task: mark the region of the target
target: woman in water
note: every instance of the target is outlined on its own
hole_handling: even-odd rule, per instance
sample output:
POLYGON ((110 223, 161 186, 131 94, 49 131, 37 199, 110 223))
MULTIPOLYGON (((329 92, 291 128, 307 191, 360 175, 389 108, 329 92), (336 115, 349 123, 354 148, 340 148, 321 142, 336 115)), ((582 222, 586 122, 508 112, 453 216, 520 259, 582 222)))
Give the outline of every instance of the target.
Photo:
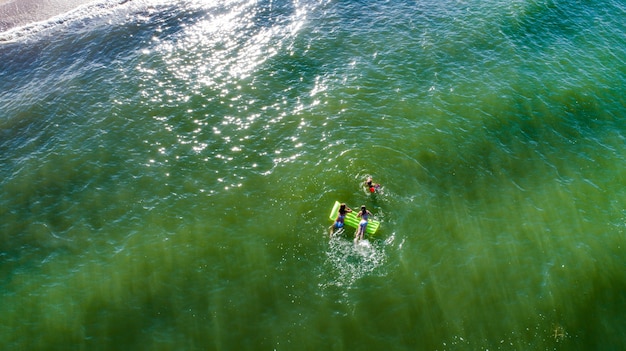
POLYGON ((355 242, 359 241, 357 240, 362 240, 364 235, 365 234, 368 222, 368 217, 372 214, 367 210, 365 205, 361 205, 361 209, 357 215, 357 217, 361 218, 359 225, 355 234, 355 242))
POLYGON ((332 236, 334 229, 340 229, 344 227, 345 214, 353 211, 351 209, 347 207, 345 203, 342 203, 338 211, 338 215, 333 225, 331 225, 330 230, 330 236, 332 236))

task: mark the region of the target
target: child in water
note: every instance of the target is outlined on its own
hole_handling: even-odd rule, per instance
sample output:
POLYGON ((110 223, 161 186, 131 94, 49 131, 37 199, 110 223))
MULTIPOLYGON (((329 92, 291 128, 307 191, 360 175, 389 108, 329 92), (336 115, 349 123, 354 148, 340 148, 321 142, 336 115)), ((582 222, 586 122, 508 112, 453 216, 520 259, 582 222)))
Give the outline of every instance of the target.
POLYGON ((334 229, 340 229, 344 227, 345 214, 353 211, 351 209, 347 207, 345 203, 341 203, 340 207, 338 211, 338 216, 332 226, 331 224, 330 231, 331 238, 334 231, 334 229))
POLYGON ((367 180, 366 178, 366 185, 370 193, 374 193, 378 192, 381 186, 381 185, 377 183, 373 183, 373 180, 371 176, 368 176, 367 180))
POLYGON ((357 217, 361 218, 359 225, 355 234, 355 240, 354 238, 355 244, 358 240, 362 240, 364 235, 365 234, 368 222, 368 217, 372 214, 367 210, 365 205, 362 205, 360 211, 357 215, 357 217))

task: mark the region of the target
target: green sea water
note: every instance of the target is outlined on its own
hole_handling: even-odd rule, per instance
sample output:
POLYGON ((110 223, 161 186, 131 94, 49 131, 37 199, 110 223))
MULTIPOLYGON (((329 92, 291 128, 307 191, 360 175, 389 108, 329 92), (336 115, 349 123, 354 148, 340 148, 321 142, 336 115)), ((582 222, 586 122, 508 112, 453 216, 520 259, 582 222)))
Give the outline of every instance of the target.
POLYGON ((176 1, 136 0, 94 3, 53 19, 0 33, 0 344, 2 350, 626 350, 626 157, 626 21, 626 3, 617 0, 587 1, 406 1, 266 0, 176 1), (355 245, 353 229, 329 239, 329 212, 336 200, 355 208, 365 205, 382 224, 377 234, 355 245), (368 174, 383 185, 381 193, 369 194, 361 185, 368 174))

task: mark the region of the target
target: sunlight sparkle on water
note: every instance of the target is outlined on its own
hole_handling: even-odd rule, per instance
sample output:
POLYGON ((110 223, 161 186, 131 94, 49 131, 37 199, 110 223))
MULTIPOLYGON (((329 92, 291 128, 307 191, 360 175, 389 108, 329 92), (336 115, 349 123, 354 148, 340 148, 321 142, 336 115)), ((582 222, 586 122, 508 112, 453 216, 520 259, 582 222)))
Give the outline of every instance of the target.
POLYGON ((232 84, 249 76, 257 67, 276 54, 292 40, 304 22, 307 11, 303 8, 297 9, 293 15, 267 26, 259 24, 259 17, 264 15, 257 1, 230 2, 229 11, 217 13, 210 11, 211 5, 205 5, 208 14, 206 18, 185 28, 177 41, 160 42, 157 51, 161 52, 171 73, 178 79, 191 83, 217 88, 224 91, 227 96, 232 89, 232 84), (185 53, 184 57, 179 55, 185 53))

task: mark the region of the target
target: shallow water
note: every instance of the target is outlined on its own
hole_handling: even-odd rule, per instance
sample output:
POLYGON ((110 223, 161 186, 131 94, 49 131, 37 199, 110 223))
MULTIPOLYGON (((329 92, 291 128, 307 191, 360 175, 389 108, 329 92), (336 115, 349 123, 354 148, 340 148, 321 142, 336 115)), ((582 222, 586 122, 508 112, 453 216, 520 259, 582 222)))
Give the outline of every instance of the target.
POLYGON ((86 6, 55 20, 0 33, 0 242, 1 298, 0 344, 6 349, 258 349, 591 350, 625 349, 624 166, 626 47, 623 42, 625 5, 619 1, 583 2, 527 1, 504 2, 238 1, 178 1, 133 1, 86 6), (336 199, 354 208, 364 203, 382 223, 378 234, 355 246, 352 230, 328 240, 329 211, 336 199), (370 195, 360 185, 368 174, 384 185, 381 193, 370 195))

